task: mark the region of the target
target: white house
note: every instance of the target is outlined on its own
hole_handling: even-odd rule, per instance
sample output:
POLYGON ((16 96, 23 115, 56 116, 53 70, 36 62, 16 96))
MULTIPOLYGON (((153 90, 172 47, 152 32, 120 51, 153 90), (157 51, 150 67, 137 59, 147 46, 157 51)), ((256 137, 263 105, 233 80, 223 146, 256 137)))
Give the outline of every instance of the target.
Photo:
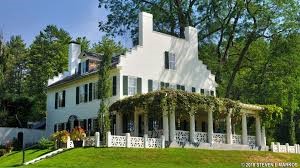
MULTIPOLYGON (((113 57, 112 66, 115 68, 112 76, 113 92, 112 102, 139 93, 145 93, 156 90, 164 87, 184 90, 188 92, 194 92, 211 95, 215 95, 217 84, 215 81, 215 77, 202 61, 198 59, 198 43, 197 30, 192 27, 185 27, 185 38, 180 38, 157 32, 153 30, 153 19, 151 14, 143 12, 139 14, 139 44, 123 55, 113 57)), ((78 125, 86 129, 88 133, 93 133, 97 128, 96 120, 99 107, 99 100, 97 94, 96 85, 98 78, 96 67, 98 61, 101 56, 93 53, 81 52, 80 45, 72 41, 69 45, 69 62, 68 71, 48 81, 47 102, 47 119, 46 130, 48 135, 57 130, 67 129, 69 130, 78 125)), ((245 113, 243 120, 243 137, 238 137, 240 145, 243 138, 243 144, 247 145, 252 142, 254 137, 247 136, 247 131, 246 114, 255 114, 257 107, 247 105, 243 105, 245 113)), ((121 134, 128 131, 129 123, 125 121, 127 119, 114 114, 112 132, 114 134, 121 134)), ((209 114, 205 114, 200 118, 196 118, 196 130, 204 132, 211 131, 213 122, 209 114)), ((134 125, 135 130, 134 135, 139 136, 145 133, 142 127, 145 119, 140 114, 136 114, 134 125)), ((259 118, 256 116, 257 126, 257 145, 261 146, 261 130, 259 118)), ((221 139, 225 137, 217 135, 221 139)), ((184 129, 187 125, 181 127, 184 129)), ((176 130, 171 130, 168 133, 176 130)))

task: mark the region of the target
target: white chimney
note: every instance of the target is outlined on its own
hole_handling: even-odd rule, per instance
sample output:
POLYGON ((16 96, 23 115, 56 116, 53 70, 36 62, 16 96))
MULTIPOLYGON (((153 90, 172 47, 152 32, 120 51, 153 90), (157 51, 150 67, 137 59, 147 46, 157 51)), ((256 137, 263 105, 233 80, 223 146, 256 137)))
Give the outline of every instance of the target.
POLYGON ((146 41, 149 41, 149 37, 151 37, 151 34, 153 30, 153 15, 145 12, 141 12, 140 14, 139 12, 139 45, 144 46, 146 41))
POLYGON ((78 58, 81 53, 81 48, 80 44, 76 43, 78 42, 71 41, 69 44, 68 62, 68 70, 71 76, 72 75, 76 73, 76 69, 78 65, 79 61, 79 58, 78 58))

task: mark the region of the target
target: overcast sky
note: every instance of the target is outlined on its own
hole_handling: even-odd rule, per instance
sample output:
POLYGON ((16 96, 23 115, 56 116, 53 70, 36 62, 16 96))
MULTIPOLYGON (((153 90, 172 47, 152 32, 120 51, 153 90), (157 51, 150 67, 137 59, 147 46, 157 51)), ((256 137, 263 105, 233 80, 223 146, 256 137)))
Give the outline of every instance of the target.
MULTIPOLYGON (((38 33, 49 24, 54 24, 61 28, 65 29, 75 39, 79 36, 86 36, 92 42, 98 42, 104 34, 98 31, 98 20, 106 20, 107 11, 98 8, 98 0, 0 0, 0 31, 2 28, 5 40, 9 40, 11 35, 21 35, 28 47, 30 45, 38 33)), ((123 45, 126 40, 120 39, 123 45)))

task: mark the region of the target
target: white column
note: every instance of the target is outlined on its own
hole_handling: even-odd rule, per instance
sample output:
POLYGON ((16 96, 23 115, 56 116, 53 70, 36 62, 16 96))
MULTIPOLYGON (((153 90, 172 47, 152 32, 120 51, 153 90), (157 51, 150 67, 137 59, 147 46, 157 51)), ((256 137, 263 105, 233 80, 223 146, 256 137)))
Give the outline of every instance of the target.
POLYGON ((176 142, 176 128, 175 125, 176 127, 175 122, 175 112, 171 112, 170 115, 170 141, 172 142, 176 142))
POLYGON ((256 117, 256 145, 260 147, 261 145, 261 127, 260 118, 258 114, 256 117))
POLYGON ((248 143, 247 127, 247 118, 246 113, 242 113, 242 144, 247 145, 248 143))
POLYGON ((138 119, 138 113, 136 110, 134 113, 134 136, 138 137, 139 130, 137 129, 139 129, 139 125, 137 124, 139 124, 138 119))
POLYGON ((131 138, 130 133, 126 133, 126 147, 129 148, 130 148, 130 145, 131 141, 130 143, 131 138))
POLYGON ((194 114, 190 114, 190 143, 194 143, 195 141, 195 115, 194 114))
POLYGON ((146 113, 145 112, 143 116, 144 118, 144 134, 148 134, 148 114, 146 113))
POLYGON ((123 119, 122 118, 123 114, 119 112, 117 112, 116 115, 116 135, 122 135, 123 130, 122 125, 123 127, 123 119))
POLYGON ((287 143, 285 144, 286 150, 287 151, 285 152, 290 153, 289 148, 289 144, 287 143))
POLYGON ((232 109, 229 109, 229 112, 227 116, 226 117, 226 126, 227 140, 227 144, 232 144, 232 130, 231 121, 231 117, 232 109))
POLYGON ((100 147, 100 134, 101 133, 97 132, 95 134, 95 147, 100 147))
POLYGON ((262 131, 261 140, 262 147, 265 147, 266 145, 266 135, 265 128, 266 127, 262 126, 261 131, 262 131))
POLYGON ((166 141, 169 141, 169 125, 168 116, 168 112, 165 112, 163 115, 163 134, 165 138, 166 141))
POLYGON ((211 109, 209 109, 208 112, 208 133, 207 131, 208 139, 208 143, 213 143, 213 113, 211 109))
POLYGON ((144 134, 144 148, 148 148, 148 134, 144 134))
POLYGON ((111 147, 111 133, 109 130, 107 133, 106 141, 107 147, 111 147))

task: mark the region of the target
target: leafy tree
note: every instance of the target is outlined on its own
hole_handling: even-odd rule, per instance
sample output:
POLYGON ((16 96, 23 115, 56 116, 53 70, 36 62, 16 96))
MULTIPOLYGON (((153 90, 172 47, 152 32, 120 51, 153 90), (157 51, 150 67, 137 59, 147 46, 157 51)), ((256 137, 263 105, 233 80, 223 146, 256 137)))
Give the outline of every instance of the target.
POLYGON ((98 118, 99 124, 99 128, 101 128, 101 135, 103 135, 103 139, 105 143, 106 141, 106 132, 110 131, 110 122, 109 103, 110 105, 109 98, 111 97, 112 93, 111 73, 112 69, 111 64, 113 55, 118 54, 120 54, 123 50, 120 44, 117 44, 112 40, 106 37, 104 37, 101 42, 97 43, 99 44, 94 45, 96 52, 101 54, 101 56, 99 66, 99 75, 98 88, 100 101, 99 108, 98 118))
POLYGON ((76 39, 76 43, 77 41, 81 46, 81 51, 89 51, 90 49, 90 41, 85 37, 79 37, 76 39))
POLYGON ((42 31, 36 37, 33 43, 30 47, 30 55, 28 65, 28 74, 27 84, 28 94, 32 95, 35 100, 35 104, 33 108, 37 113, 43 116, 45 111, 47 80, 57 75, 67 69, 68 59, 68 44, 71 39, 70 35, 65 30, 57 28, 55 25, 49 25, 42 31))

